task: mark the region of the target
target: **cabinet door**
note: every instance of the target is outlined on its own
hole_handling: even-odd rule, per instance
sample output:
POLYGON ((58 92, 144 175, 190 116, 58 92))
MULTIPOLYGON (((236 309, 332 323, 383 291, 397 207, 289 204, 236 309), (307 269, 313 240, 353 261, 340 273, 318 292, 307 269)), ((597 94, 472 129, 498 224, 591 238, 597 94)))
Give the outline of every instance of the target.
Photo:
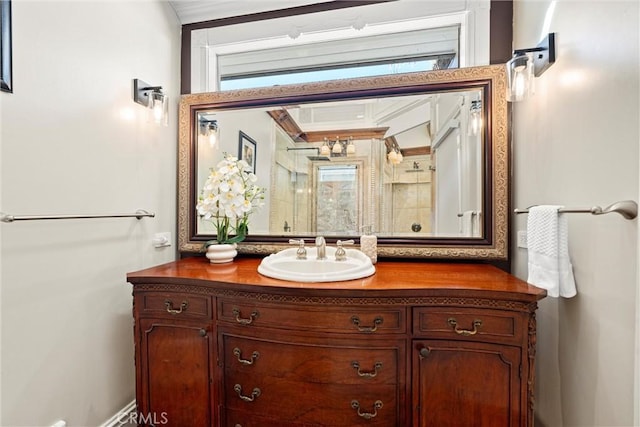
POLYGON ((140 342, 138 392, 138 408, 140 425, 158 425, 182 427, 187 426, 212 426, 212 372, 211 359, 213 340, 209 325, 201 322, 172 322, 163 320, 141 319, 140 324, 140 342))
POLYGON ((413 343, 413 385, 414 427, 455 427, 464 426, 485 427, 522 426, 526 411, 521 411, 521 399, 522 393, 520 376, 521 350, 517 347, 496 344, 459 341, 421 340, 413 343))

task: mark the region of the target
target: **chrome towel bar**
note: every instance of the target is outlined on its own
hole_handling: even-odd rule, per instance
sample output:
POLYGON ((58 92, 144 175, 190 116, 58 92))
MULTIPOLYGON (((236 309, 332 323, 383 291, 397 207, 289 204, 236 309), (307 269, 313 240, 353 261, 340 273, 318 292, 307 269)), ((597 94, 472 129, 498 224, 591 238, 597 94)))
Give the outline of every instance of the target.
MULTIPOLYGON (((613 212, 618 213, 627 219, 636 219, 638 211, 638 206, 636 202, 631 200, 624 200, 612 204, 604 208, 599 206, 595 206, 588 208, 562 208, 558 210, 558 212, 565 213, 590 213, 594 215, 599 215, 611 213, 613 212)), ((528 213, 530 209, 515 209, 513 213, 519 214, 524 213, 528 213)))
POLYGON ((141 209, 131 214, 114 214, 92 215, 11 215, 0 212, 0 222, 10 223, 16 221, 43 220, 72 219, 83 219, 106 218, 126 218, 134 217, 139 220, 144 217, 155 217, 155 214, 141 209))

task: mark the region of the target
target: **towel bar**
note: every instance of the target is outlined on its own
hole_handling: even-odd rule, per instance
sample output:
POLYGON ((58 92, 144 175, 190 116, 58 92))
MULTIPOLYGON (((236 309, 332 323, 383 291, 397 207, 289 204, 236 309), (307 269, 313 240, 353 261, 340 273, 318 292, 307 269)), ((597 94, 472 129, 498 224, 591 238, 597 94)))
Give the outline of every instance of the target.
POLYGON ((155 213, 151 213, 141 209, 132 214, 115 214, 93 215, 42 215, 38 216, 34 215, 13 215, 5 214, 0 212, 0 222, 10 223, 15 221, 38 220, 76 219, 112 218, 119 218, 134 217, 139 220, 144 217, 155 217, 155 213))
MULTIPOLYGON (((627 219, 633 219, 637 217, 638 207, 637 202, 630 200, 625 200, 614 203, 604 208, 599 206, 595 206, 588 208, 560 208, 557 212, 566 213, 590 213, 594 215, 600 215, 614 212, 618 213, 627 219)), ((515 209, 513 213, 519 214, 524 213, 528 213, 530 209, 515 209)))
MULTIPOLYGON (((470 215, 473 216, 478 215, 478 212, 476 211, 469 211, 470 215)), ((458 218, 459 217, 463 217, 464 216, 464 212, 460 212, 462 213, 457 213, 458 218)))

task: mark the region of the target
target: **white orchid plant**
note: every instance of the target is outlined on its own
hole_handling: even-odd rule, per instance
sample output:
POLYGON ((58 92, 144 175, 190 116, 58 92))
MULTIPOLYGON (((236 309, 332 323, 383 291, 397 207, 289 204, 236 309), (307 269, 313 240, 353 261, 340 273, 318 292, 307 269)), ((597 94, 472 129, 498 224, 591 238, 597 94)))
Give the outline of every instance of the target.
POLYGON ((196 208, 199 215, 205 220, 211 220, 216 228, 216 240, 212 240, 205 243, 205 248, 212 244, 230 244, 243 241, 248 233, 249 215, 264 205, 264 197, 265 189, 255 185, 257 178, 255 174, 251 172, 249 164, 245 161, 225 153, 224 159, 217 164, 216 169, 212 168, 200 194, 196 208))

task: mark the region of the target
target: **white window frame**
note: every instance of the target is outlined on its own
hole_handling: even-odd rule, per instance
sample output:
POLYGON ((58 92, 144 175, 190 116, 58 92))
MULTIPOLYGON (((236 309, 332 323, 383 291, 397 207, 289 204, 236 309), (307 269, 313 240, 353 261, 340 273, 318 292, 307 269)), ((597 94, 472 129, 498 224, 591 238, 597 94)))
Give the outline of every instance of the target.
MULTIPOLYGON (((460 68, 475 65, 483 65, 489 62, 488 42, 486 48, 478 49, 483 44, 475 42, 476 34, 482 31, 483 24, 477 25, 478 13, 474 10, 466 10, 459 12, 436 16, 424 17, 416 19, 370 24, 359 30, 353 28, 302 33, 295 39, 288 36, 275 37, 255 40, 247 42, 231 43, 219 45, 207 45, 201 46, 201 55, 195 56, 196 63, 192 65, 192 82, 200 81, 204 89, 196 92, 209 92, 219 90, 218 63, 218 55, 229 54, 322 42, 395 33, 401 28, 402 32, 416 30, 422 30, 456 25, 460 27, 458 61, 460 68)), ((485 28, 488 36, 488 21, 485 28)))

